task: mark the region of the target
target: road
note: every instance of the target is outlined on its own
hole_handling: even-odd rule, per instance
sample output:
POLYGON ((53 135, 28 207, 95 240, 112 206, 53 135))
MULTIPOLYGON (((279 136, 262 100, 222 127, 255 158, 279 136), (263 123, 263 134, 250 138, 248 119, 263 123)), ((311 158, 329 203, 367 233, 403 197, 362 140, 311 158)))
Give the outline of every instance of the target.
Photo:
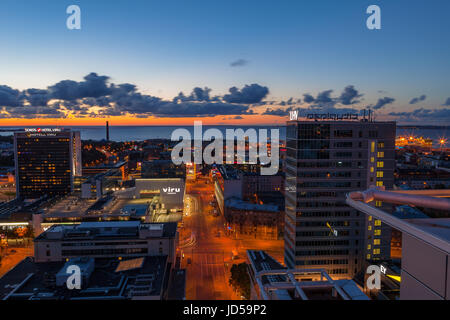
POLYGON ((33 250, 34 250, 32 245, 24 247, 18 247, 12 246, 7 249, 3 248, 0 248, 0 254, 2 258, 0 264, 0 278, 25 258, 29 256, 33 256, 34 254, 33 250))
POLYGON ((240 300, 239 296, 228 283, 231 266, 235 263, 246 262, 246 249, 266 250, 276 258, 282 258, 283 240, 256 240, 234 239, 225 235, 223 215, 216 216, 212 214, 213 207, 209 204, 213 197, 213 186, 210 182, 206 183, 207 179, 201 179, 193 183, 188 180, 186 188, 187 192, 185 210, 183 221, 184 226, 180 231, 180 254, 185 256, 182 260, 182 267, 187 268, 186 298, 196 300, 240 300), (238 257, 233 260, 233 252, 237 253, 238 257))

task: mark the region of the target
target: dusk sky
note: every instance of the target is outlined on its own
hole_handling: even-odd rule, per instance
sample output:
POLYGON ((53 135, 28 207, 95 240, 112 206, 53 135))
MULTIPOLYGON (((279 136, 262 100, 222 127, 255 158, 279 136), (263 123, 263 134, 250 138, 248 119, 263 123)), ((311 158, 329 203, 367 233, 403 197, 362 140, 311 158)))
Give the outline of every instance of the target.
POLYGON ((357 112, 367 106, 376 111, 377 120, 396 120, 400 123, 441 124, 450 126, 450 0, 405 0, 373 1, 355 0, 277 1, 255 0, 161 1, 89 0, 81 1, 47 0, 43 1, 1 0, 0 5, 0 125, 67 124, 98 125, 109 119, 114 125, 193 124, 194 119, 209 124, 265 124, 286 123, 289 109, 300 108, 307 112, 357 112), (81 7, 81 30, 69 30, 66 26, 66 8, 73 3, 81 7), (381 7, 381 30, 369 30, 366 26, 366 8, 373 3, 381 7))

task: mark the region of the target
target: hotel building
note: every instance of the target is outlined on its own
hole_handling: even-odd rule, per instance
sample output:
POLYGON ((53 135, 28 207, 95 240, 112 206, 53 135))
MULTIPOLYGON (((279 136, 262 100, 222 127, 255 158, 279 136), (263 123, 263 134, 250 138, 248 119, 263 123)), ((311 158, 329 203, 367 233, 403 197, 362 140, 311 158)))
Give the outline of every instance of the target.
MULTIPOLYGON (((367 217, 344 203, 346 194, 355 190, 361 190, 374 186, 383 186, 388 189, 393 187, 395 162, 394 157, 396 126, 395 122, 374 122, 364 119, 359 121, 354 114, 351 120, 341 120, 318 117, 313 120, 298 121, 292 120, 287 122, 287 142, 285 190, 285 263, 288 268, 321 268, 334 278, 345 278, 352 277, 361 270, 364 260, 378 260, 390 255, 390 227, 380 225, 381 221, 367 217)), ((382 206, 381 201, 372 205, 382 206)))
POLYGON ((55 128, 28 128, 23 132, 15 132, 14 137, 16 188, 17 198, 24 199, 35 199, 46 195, 51 197, 70 193, 73 188, 74 176, 82 176, 81 147, 81 143, 80 132, 55 128))

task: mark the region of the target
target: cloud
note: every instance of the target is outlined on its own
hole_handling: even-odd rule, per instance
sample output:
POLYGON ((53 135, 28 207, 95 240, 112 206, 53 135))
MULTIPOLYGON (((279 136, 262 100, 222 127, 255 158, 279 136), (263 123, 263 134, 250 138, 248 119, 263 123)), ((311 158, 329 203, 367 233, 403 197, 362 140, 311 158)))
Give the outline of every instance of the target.
POLYGON ((50 86, 46 89, 27 89, 23 91, 16 90, 6 86, 0 86, 0 113, 3 118, 15 118, 46 117, 63 118, 70 114, 77 117, 101 117, 131 115, 138 117, 205 117, 221 115, 230 116, 236 116, 254 113, 249 104, 261 101, 268 93, 268 88, 257 84, 247 85, 241 90, 234 87, 229 89, 230 95, 210 97, 211 88, 205 88, 195 87, 189 96, 185 96, 182 92, 171 101, 154 96, 140 93, 135 85, 128 83, 117 84, 111 83, 109 76, 102 76, 95 73, 89 73, 82 81, 64 80, 50 86))
POLYGON ((51 98, 56 99, 67 100, 69 101, 87 97, 91 97, 95 98, 111 94, 111 87, 109 87, 107 83, 110 77, 104 76, 99 76, 95 73, 91 73, 84 77, 84 81, 78 82, 71 80, 65 80, 61 81, 54 85, 49 87, 49 91, 51 98))
POLYGON ((248 104, 259 103, 268 95, 269 91, 267 87, 256 84, 252 84, 250 85, 245 85, 241 90, 235 87, 229 89, 230 94, 227 94, 222 97, 223 100, 229 103, 244 103, 248 104))
POLYGON ((305 94, 303 95, 304 97, 303 101, 306 103, 313 103, 315 100, 313 96, 309 94, 305 94))
POLYGON ((426 99, 426 95, 421 95, 420 97, 416 97, 412 99, 411 100, 409 103, 410 104, 415 104, 419 102, 424 101, 426 99))
POLYGON ((392 112, 388 114, 388 115, 397 117, 404 121, 420 121, 422 122, 427 121, 431 121, 435 122, 440 121, 444 121, 448 122, 450 118, 450 108, 434 109, 429 109, 422 108, 407 112, 392 112))
POLYGON ((360 101, 355 99, 362 97, 362 94, 361 94, 355 89, 353 85, 350 85, 346 87, 345 86, 344 90, 338 99, 341 104, 346 105, 350 105, 355 104, 360 102, 360 101))
POLYGON ((247 60, 243 59, 240 59, 236 60, 230 63, 230 66, 233 67, 239 67, 247 65, 250 62, 247 60))
POLYGON ((318 106, 333 106, 337 104, 348 105, 352 105, 361 102, 357 99, 363 96, 353 85, 347 85, 339 96, 334 98, 330 96, 333 92, 333 90, 326 90, 318 93, 317 97, 315 98, 310 94, 307 93, 303 95, 304 97, 303 102, 310 104, 314 104, 318 106))
POLYGON ((0 106, 4 106, 15 107, 20 106, 22 103, 20 96, 20 91, 4 85, 0 85, 0 106))
POLYGON ((36 89, 32 88, 24 91, 23 94, 24 98, 33 106, 46 106, 49 101, 51 97, 48 90, 36 89))
POLYGON ((380 109, 389 104, 393 103, 395 100, 394 98, 387 97, 381 98, 380 98, 375 105, 371 105, 367 107, 376 110, 380 109))
POLYGON ((181 91, 178 96, 174 98, 173 102, 179 102, 179 101, 183 102, 188 101, 205 101, 218 100, 217 96, 211 99, 210 96, 211 89, 207 87, 203 88, 197 87, 195 87, 190 95, 191 96, 185 96, 181 91))
POLYGON ((294 110, 292 109, 294 108, 290 107, 286 109, 279 108, 275 109, 268 108, 261 114, 264 115, 279 116, 281 117, 286 116, 289 112, 290 111, 294 110))

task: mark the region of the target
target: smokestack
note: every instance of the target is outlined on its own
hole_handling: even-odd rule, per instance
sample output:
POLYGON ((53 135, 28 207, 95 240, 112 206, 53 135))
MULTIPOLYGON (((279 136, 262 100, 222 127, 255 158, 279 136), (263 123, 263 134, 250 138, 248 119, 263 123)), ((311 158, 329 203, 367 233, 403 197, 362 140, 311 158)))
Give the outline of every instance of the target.
POLYGON ((110 142, 109 141, 109 123, 110 122, 106 121, 106 141, 110 142))

